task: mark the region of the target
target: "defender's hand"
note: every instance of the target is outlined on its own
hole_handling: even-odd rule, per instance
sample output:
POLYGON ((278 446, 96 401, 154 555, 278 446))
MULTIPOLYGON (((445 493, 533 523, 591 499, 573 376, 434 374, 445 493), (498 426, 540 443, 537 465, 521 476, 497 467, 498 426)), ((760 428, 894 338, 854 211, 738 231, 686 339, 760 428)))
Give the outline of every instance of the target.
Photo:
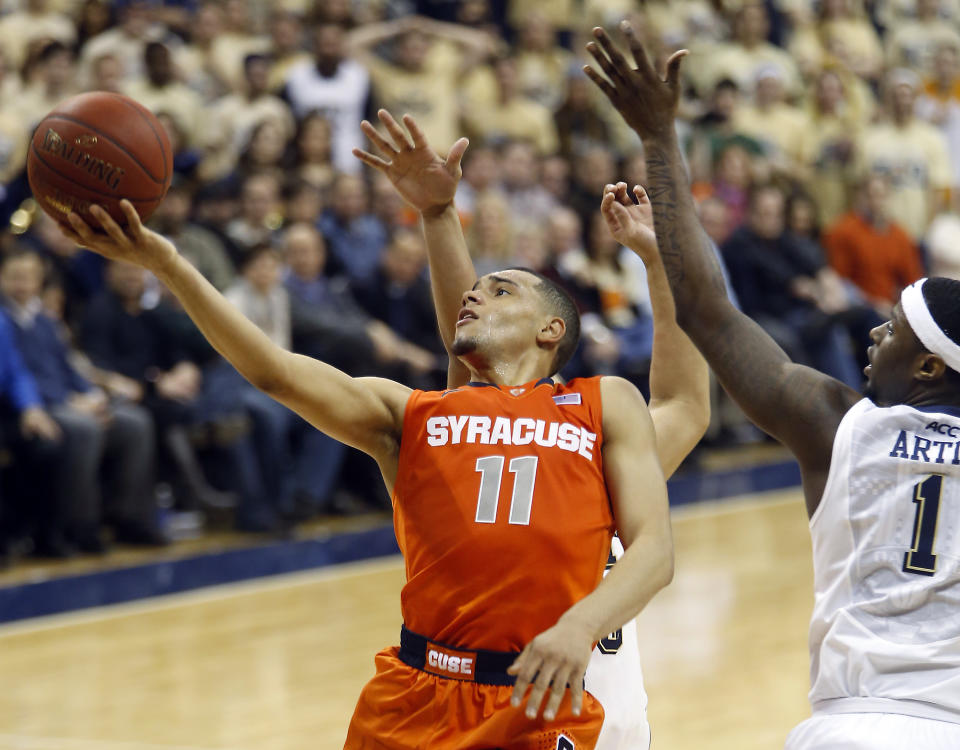
POLYGON ((686 49, 674 52, 666 63, 666 79, 661 79, 651 64, 639 39, 628 22, 624 21, 620 25, 627 38, 636 65, 633 69, 602 28, 597 27, 592 31, 597 41, 592 41, 585 46, 608 78, 604 78, 591 66, 584 66, 584 71, 604 93, 629 125, 642 139, 671 135, 680 95, 680 61, 688 53, 686 49))
POLYGON ((526 717, 533 720, 538 716, 544 695, 549 691, 550 695, 543 712, 545 720, 554 720, 568 685, 570 689, 573 715, 580 715, 583 701, 583 679, 593 648, 593 638, 588 628, 575 620, 562 618, 554 626, 540 634, 530 642, 507 671, 517 677, 510 703, 516 707, 521 706, 528 687, 532 686, 527 702, 526 717))
POLYGON ((439 213, 453 201, 462 172, 460 162, 468 144, 467 138, 460 138, 452 147, 444 161, 428 144, 422 132, 412 117, 408 115, 403 116, 404 129, 384 108, 377 112, 380 120, 389 133, 390 139, 385 138, 365 119, 360 127, 384 157, 380 157, 359 149, 353 149, 353 154, 366 164, 382 172, 390 179, 398 193, 415 209, 422 213, 439 213))
POLYGON ((658 250, 654 226, 652 206, 644 188, 639 185, 634 186, 633 193, 636 198, 636 204, 629 196, 626 183, 621 182, 616 185, 605 185, 601 210, 612 235, 618 242, 634 251, 646 262, 656 258, 658 250))
POLYGON ((129 262, 154 271, 163 267, 177 256, 177 252, 173 244, 157 233, 144 227, 136 210, 128 200, 122 200, 119 205, 127 220, 126 232, 119 226, 102 207, 95 205, 90 206, 90 213, 100 224, 106 234, 95 232, 77 213, 69 213, 68 218, 70 228, 60 225, 64 234, 78 245, 89 249, 109 259, 129 262))

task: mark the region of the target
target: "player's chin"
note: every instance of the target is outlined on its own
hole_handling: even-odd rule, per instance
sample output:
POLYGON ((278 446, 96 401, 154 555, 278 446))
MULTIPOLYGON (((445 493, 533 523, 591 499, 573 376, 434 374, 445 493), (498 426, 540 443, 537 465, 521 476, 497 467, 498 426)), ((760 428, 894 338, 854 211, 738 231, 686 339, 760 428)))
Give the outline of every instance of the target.
POLYGON ((458 334, 454 339, 451 349, 453 354, 459 357, 473 352, 478 348, 479 342, 477 338, 473 336, 458 334))

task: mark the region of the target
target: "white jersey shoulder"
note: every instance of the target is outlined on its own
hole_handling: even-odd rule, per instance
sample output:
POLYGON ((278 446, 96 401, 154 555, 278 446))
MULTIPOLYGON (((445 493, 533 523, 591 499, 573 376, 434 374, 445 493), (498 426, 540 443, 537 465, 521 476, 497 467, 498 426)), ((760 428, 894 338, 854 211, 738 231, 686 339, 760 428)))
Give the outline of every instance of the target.
POLYGON ((811 671, 810 699, 814 708, 839 699, 874 699, 898 701, 896 713, 928 715, 928 707, 943 712, 942 718, 960 721, 960 409, 899 406, 883 408, 863 399, 846 414, 836 434, 829 476, 820 505, 810 521, 814 558, 815 602, 810 631, 811 671))

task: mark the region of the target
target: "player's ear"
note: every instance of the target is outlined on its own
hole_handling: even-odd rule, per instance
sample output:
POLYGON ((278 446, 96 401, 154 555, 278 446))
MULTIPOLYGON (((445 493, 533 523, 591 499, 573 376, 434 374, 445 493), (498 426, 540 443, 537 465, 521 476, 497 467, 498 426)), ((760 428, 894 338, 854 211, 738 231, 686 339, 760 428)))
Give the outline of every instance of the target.
POLYGON ((916 379, 928 382, 937 380, 942 377, 946 369, 945 363, 941 357, 935 354, 929 353, 925 353, 918 356, 915 362, 914 376, 916 379))
POLYGON ((566 324, 562 317, 556 316, 552 316, 546 320, 538 332, 537 339, 538 344, 543 345, 550 345, 557 346, 566 334, 566 324))

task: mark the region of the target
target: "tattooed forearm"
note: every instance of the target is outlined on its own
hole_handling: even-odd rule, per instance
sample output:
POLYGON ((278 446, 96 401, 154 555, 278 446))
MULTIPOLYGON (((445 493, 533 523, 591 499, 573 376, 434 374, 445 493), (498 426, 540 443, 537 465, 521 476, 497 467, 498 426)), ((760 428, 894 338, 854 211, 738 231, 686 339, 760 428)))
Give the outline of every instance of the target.
POLYGON ((678 308, 678 316, 687 322, 706 291, 726 297, 723 276, 698 219, 690 190, 689 183, 675 137, 660 140, 648 140, 645 144, 648 175, 648 189, 653 207, 657 238, 664 264, 678 308))

